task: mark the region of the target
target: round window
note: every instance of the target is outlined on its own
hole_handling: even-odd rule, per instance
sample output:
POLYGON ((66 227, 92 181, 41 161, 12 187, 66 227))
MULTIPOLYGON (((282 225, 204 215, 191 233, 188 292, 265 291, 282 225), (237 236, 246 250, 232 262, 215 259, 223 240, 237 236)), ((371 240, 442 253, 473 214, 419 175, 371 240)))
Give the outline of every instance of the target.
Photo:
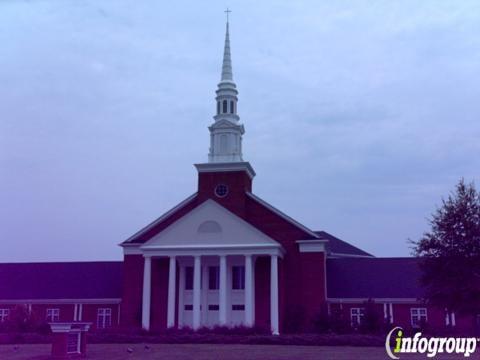
POLYGON ((219 197, 225 197, 228 193, 228 186, 223 184, 220 184, 215 187, 215 195, 219 197))

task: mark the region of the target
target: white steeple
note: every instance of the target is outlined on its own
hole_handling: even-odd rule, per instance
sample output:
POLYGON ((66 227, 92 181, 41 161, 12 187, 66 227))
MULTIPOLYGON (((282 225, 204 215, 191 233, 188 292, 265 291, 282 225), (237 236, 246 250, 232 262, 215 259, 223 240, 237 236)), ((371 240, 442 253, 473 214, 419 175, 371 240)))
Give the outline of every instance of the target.
POLYGON ((243 125, 239 123, 240 118, 237 114, 238 91, 233 80, 229 33, 229 23, 227 18, 224 51, 221 78, 216 91, 216 96, 217 110, 214 118, 215 122, 209 127, 210 135, 210 140, 209 163, 243 162, 242 155, 242 136, 244 133, 244 129, 243 125))

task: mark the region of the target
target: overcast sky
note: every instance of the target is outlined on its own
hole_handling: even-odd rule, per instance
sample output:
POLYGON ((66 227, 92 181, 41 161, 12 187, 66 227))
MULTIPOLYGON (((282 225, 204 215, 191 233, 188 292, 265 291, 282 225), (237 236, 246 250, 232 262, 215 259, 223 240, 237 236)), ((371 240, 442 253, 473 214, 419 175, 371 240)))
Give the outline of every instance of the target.
POLYGON ((98 0, 2 0, 0 6, 0 262, 121 259, 120 242, 196 191, 197 172, 192 164, 206 161, 209 141, 208 128, 215 110, 214 93, 220 76, 225 20, 223 11, 227 5, 233 10, 230 24, 234 77, 239 90, 239 114, 245 126, 244 157, 257 170, 253 192, 313 230, 325 230, 378 256, 409 256, 408 238, 418 239, 428 227, 427 218, 462 176, 468 181, 480 180, 480 1, 218 1, 98 0))

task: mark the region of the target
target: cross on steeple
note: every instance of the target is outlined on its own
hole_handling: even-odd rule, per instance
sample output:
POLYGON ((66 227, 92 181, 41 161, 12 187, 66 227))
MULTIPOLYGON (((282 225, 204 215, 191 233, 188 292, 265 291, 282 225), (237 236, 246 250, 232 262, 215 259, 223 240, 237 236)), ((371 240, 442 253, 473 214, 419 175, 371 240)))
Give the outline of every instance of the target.
POLYGON ((224 12, 226 13, 227 23, 229 22, 229 13, 233 12, 227 7, 227 8, 224 12))

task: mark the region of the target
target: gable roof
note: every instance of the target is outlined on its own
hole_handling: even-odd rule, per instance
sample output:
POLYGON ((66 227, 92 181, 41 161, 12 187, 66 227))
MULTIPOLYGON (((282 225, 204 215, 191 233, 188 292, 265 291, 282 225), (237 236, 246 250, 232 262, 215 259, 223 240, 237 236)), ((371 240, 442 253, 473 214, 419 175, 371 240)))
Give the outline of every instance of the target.
POLYGON ((28 300, 51 299, 120 299, 122 295, 122 274, 123 262, 63 262, 41 263, 0 263, 0 300, 28 300))
POLYGON ((187 212, 196 206, 197 193, 195 193, 190 196, 163 214, 158 218, 134 234, 126 240, 119 245, 123 246, 131 244, 137 244, 142 243, 148 240, 173 222, 187 212))
MULTIPOLYGON (((151 223, 136 233, 120 244, 120 246, 128 247, 133 245, 137 246, 147 241, 158 234, 179 219, 200 205, 198 198, 198 193, 195 193, 168 211, 151 223)), ((314 232, 274 207, 257 196, 250 192, 246 192, 248 198, 287 222, 295 227, 304 233, 304 238, 298 240, 318 239, 318 235, 314 232)), ((261 228, 253 223, 247 216, 244 220, 263 232, 261 228)))
POLYGON ((211 199, 207 199, 188 213, 178 219, 142 245, 142 249, 146 250, 151 249, 167 249, 190 248, 215 246, 224 247, 258 246, 281 247, 281 245, 261 231, 217 202, 211 199))
POLYGON ((278 216, 292 225, 296 227, 305 233, 306 237, 303 239, 296 239, 298 240, 319 239, 318 235, 313 231, 308 228, 292 218, 276 208, 251 192, 246 192, 246 195, 253 200, 278 216))
POLYGON ((328 243, 326 244, 326 248, 329 256, 334 257, 372 257, 374 256, 359 248, 332 235, 324 231, 314 231, 321 239, 327 239, 328 243))
POLYGON ((327 268, 327 298, 356 299, 381 298, 400 298, 418 299, 423 297, 424 293, 420 282, 421 272, 418 258, 330 258, 326 260, 327 268))

